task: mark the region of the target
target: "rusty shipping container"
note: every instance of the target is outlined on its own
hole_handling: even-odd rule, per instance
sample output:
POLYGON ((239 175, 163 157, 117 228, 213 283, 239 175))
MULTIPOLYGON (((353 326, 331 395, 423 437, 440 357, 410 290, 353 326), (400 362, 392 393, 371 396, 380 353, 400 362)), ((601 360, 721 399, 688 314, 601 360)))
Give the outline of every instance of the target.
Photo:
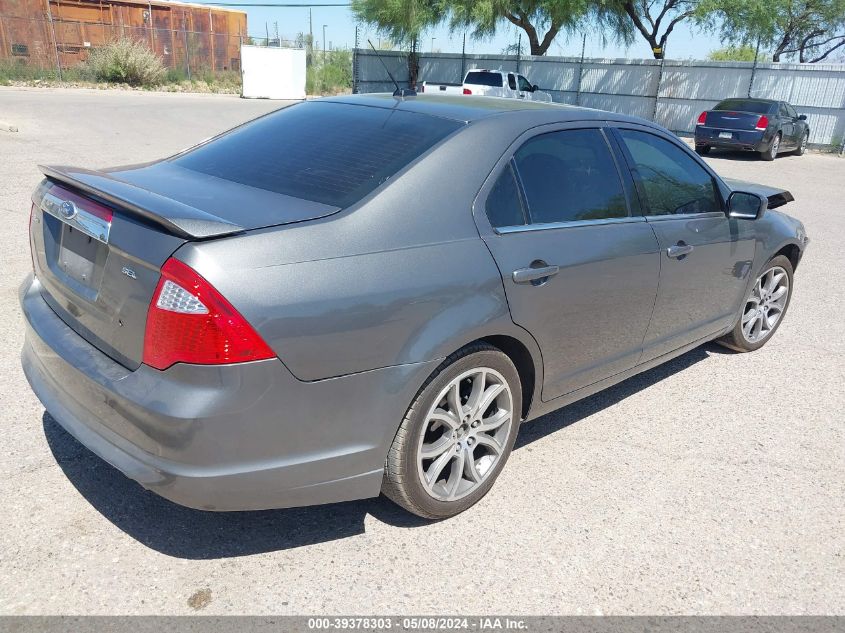
POLYGON ((131 0, 0 0, 0 60, 7 59, 43 67, 55 66, 57 62, 65 69, 85 61, 90 50, 116 39, 129 38, 145 42, 170 68, 185 69, 189 63, 192 70, 240 70, 240 41, 247 36, 246 14, 240 11, 179 2, 131 0))

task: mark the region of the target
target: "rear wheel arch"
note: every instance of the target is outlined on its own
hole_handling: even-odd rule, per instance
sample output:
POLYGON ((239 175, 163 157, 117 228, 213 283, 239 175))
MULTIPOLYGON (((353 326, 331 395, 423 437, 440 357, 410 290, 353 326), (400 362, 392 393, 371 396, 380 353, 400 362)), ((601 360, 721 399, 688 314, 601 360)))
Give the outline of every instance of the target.
POLYGON ((537 386, 537 373, 535 360, 530 351, 519 339, 506 335, 492 335, 474 342, 486 343, 495 347, 508 356, 515 366, 519 375, 522 393, 522 418, 526 418, 534 400, 535 390, 537 386))

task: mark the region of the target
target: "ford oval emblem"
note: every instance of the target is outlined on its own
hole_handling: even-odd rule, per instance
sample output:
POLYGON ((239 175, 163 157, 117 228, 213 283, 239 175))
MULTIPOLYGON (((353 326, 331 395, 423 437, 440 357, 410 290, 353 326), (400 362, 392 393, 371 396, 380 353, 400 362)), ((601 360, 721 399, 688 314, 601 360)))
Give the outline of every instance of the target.
POLYGON ((75 205, 72 201, 67 200, 62 203, 60 209, 61 215, 66 219, 71 219, 77 215, 78 211, 75 205))

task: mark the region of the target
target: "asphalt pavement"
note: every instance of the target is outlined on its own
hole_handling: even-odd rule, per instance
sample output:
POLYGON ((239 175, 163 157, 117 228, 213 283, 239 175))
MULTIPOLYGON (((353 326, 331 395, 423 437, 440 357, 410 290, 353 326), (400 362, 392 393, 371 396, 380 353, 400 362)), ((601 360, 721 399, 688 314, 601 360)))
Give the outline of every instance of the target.
POLYGON ((77 90, 0 88, 0 119, 19 131, 0 131, 0 217, 5 227, 0 248, 0 431, 0 508, 5 522, 0 534, 0 614, 479 614, 825 614, 845 612, 845 395, 845 264, 845 160, 828 155, 784 156, 769 164, 742 154, 714 154, 706 159, 724 176, 787 187, 797 199, 784 210, 803 220, 812 241, 796 275, 792 306, 774 339, 757 353, 737 354, 711 344, 523 427, 515 452, 490 494, 473 509, 451 520, 431 524, 406 514, 384 498, 312 508, 221 514, 184 509, 149 493, 85 449, 56 424, 29 389, 18 362, 24 332, 16 289, 31 266, 26 233, 30 193, 40 179, 37 164, 71 164, 92 167, 141 162, 164 156, 284 104, 233 97, 77 90))

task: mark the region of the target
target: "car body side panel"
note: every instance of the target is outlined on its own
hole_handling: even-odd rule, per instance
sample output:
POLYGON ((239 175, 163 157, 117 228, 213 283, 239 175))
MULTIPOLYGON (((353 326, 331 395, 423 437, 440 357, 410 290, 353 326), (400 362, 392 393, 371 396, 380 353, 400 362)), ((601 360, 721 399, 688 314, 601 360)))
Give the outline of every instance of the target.
POLYGON ((444 357, 475 336, 519 330, 511 320, 500 274, 473 221, 471 205, 478 188, 507 144, 501 136, 488 133, 489 119, 476 122, 421 159, 386 188, 333 217, 211 241, 187 244, 175 254, 205 277, 248 319, 298 379, 308 381, 444 357), (466 161, 467 146, 480 158, 466 161))

